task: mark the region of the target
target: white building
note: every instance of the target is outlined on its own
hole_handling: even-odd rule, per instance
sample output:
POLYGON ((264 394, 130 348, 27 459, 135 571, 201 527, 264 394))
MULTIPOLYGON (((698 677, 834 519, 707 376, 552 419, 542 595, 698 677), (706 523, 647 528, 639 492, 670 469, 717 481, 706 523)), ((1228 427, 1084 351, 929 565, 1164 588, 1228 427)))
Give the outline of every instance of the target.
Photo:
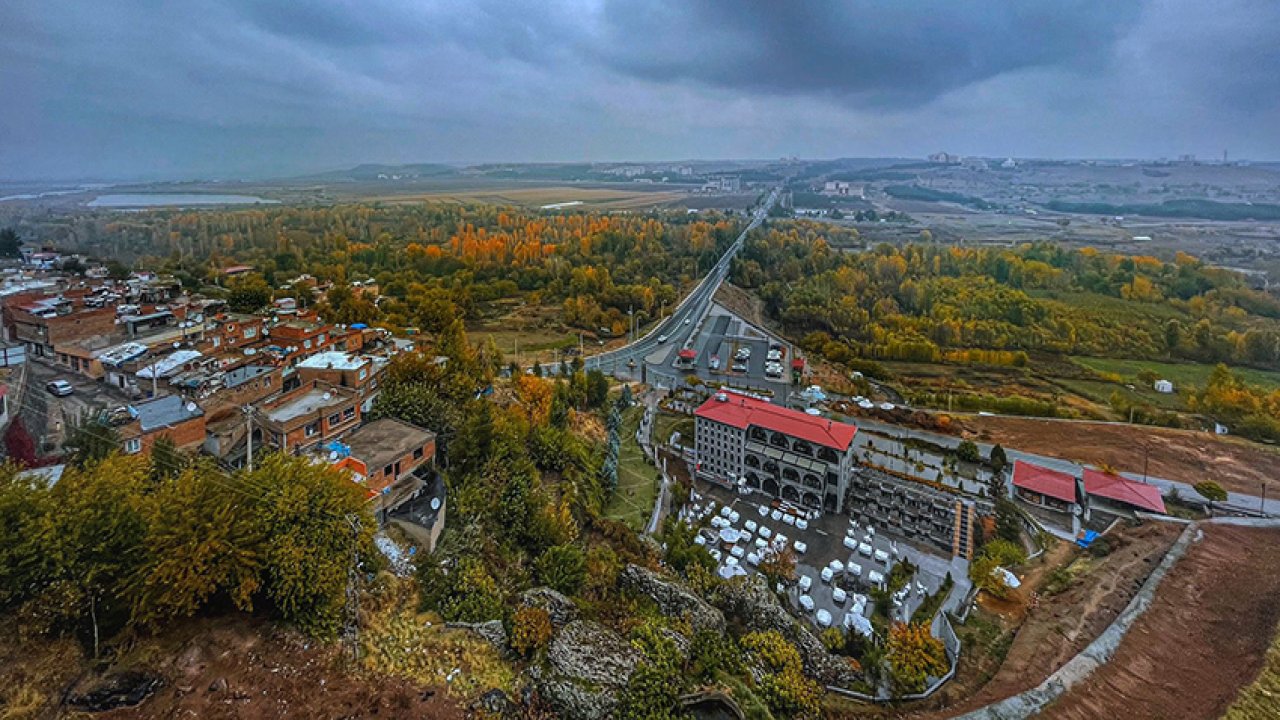
POLYGON ((1174 392, 1174 386, 1172 382, 1166 379, 1160 379, 1154 382, 1154 390, 1159 393, 1166 394, 1170 394, 1174 392))

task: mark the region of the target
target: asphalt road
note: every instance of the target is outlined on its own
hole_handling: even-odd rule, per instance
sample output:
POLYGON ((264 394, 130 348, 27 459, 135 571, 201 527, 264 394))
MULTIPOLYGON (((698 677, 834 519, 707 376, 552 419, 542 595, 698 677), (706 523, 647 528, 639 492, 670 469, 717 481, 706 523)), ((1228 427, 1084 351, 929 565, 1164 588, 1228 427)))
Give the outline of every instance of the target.
POLYGON ((695 289, 681 301, 670 316, 661 322, 647 334, 629 345, 585 358, 584 367, 588 369, 599 369, 613 374, 639 377, 641 364, 649 363, 648 373, 674 381, 678 376, 665 360, 668 353, 688 342, 709 307, 712 298, 727 275, 733 258, 742 247, 749 232, 760 226, 778 198, 779 190, 775 188, 753 216, 752 220, 725 252, 695 289), (651 355, 659 356, 654 360, 649 359, 651 355))

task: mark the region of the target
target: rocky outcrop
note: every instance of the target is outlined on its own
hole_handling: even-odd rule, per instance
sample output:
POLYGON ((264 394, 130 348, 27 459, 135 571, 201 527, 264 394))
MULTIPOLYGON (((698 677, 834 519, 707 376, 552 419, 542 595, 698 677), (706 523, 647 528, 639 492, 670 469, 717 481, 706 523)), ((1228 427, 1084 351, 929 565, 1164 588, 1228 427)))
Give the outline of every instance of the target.
POLYGON ((522 709, 519 704, 512 700, 506 693, 499 689, 492 689, 482 695, 470 704, 469 708, 474 715, 489 720, 516 720, 522 716, 522 709))
POLYGON ((620 580, 624 587, 653 599, 665 615, 687 618, 694 632, 705 630, 718 633, 724 633, 726 625, 724 615, 711 605, 679 585, 646 568, 635 565, 628 565, 621 574, 620 580))
MULTIPOLYGON (((103 712, 116 709, 136 706, 150 697, 165 684, 159 675, 142 671, 127 671, 104 679, 98 686, 82 694, 74 694, 68 697, 67 704, 79 710, 89 712, 103 712)), ((227 686, 224 679, 223 690, 227 686)))
POLYGON ((537 587, 522 592, 519 597, 519 602, 522 607, 535 607, 545 610, 548 614, 553 628, 558 630, 577 620, 579 616, 578 609, 569 598, 554 589, 546 587, 537 587))
POLYGON ((723 612, 740 620, 749 631, 777 631, 799 651, 806 674, 827 685, 844 685, 856 679, 846 662, 828 652, 819 639, 784 608, 769 589, 761 575, 725 583, 720 589, 717 600, 723 612))
POLYGON ((547 666, 531 669, 540 695, 560 716, 569 720, 599 720, 610 717, 620 695, 642 657, 631 645, 614 632, 594 622, 578 620, 568 624, 555 634, 547 650, 547 666))
POLYGON ((445 624, 447 628, 469 630, 490 643, 502 654, 508 658, 512 655, 506 630, 501 620, 491 620, 477 623, 454 622, 445 624))

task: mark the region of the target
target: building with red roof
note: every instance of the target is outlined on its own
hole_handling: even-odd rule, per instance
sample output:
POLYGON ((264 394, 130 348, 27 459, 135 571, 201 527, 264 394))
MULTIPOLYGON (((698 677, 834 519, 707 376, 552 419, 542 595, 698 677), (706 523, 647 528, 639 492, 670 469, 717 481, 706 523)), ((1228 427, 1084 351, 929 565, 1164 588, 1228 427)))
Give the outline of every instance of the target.
POLYGON ((1134 509, 1165 514, 1166 508, 1159 488, 1150 484, 1132 480, 1116 475, 1102 472, 1088 467, 1083 474, 1084 489, 1092 499, 1102 498, 1134 509))
POLYGON ((1018 497, 1031 503, 1055 510, 1066 511, 1070 510, 1070 506, 1079 504, 1081 498, 1078 487, 1078 479, 1072 474, 1054 470, 1020 460, 1015 462, 1013 477, 1013 484, 1018 497))
POLYGON ((835 421, 779 406, 762 399, 734 392, 720 392, 708 399, 695 412, 698 476, 727 485, 743 483, 752 490, 817 509, 839 512, 843 510, 845 492, 854 462, 853 441, 857 429, 854 425, 835 421))

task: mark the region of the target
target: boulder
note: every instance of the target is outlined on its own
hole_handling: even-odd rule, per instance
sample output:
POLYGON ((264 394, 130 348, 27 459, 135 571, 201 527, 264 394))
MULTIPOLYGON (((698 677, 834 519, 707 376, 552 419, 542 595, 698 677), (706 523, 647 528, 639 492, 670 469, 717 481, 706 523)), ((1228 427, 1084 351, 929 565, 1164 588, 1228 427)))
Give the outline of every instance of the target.
POLYGON ((578 619, 579 613, 577 608, 569 598, 554 589, 546 587, 537 587, 522 592, 519 597, 519 602, 522 607, 535 607, 547 611, 553 628, 558 630, 578 619))
POLYGON ((777 631, 799 651, 805 673, 823 684, 845 685, 857 679, 845 661, 829 652, 821 642, 808 628, 789 613, 770 590, 762 575, 724 583, 718 595, 718 603, 725 613, 741 620, 749 631, 777 631))
POLYGON ((470 704, 469 709, 481 717, 494 720, 515 720, 521 716, 522 708, 503 691, 495 688, 486 692, 470 704))
POLYGON ((491 620, 486 622, 474 623, 454 622, 445 624, 447 628, 469 630, 490 643, 502 654, 509 657, 512 653, 509 644, 507 632, 501 620, 491 620))
POLYGON ((623 638, 607 628, 591 621, 578 620, 568 624, 555 634, 548 648, 546 668, 537 668, 533 673, 540 696, 565 720, 599 720, 610 717, 620 692, 624 689, 641 658, 640 654, 623 638))
POLYGON ((620 578, 622 585, 630 589, 653 599, 665 615, 687 618, 694 632, 705 630, 717 633, 725 632, 726 625, 724 615, 714 607, 677 583, 670 580, 646 568, 632 564, 625 567, 620 578))

